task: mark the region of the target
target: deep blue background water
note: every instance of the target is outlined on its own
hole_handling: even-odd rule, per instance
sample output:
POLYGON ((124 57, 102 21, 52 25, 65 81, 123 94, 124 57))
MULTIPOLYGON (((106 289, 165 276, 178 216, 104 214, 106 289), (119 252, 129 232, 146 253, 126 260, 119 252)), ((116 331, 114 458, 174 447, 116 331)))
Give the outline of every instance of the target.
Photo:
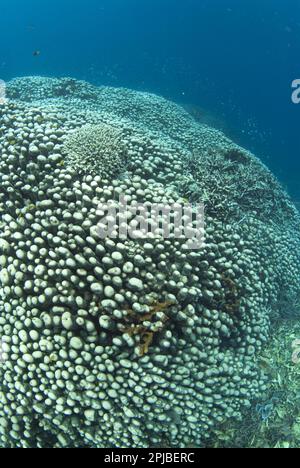
POLYGON ((199 115, 205 114, 207 120, 223 126, 228 134, 261 157, 278 175, 296 200, 300 200, 300 106, 291 103, 291 81, 300 77, 300 0, 37 0, 9 0, 0 4, 0 78, 5 79, 23 75, 67 75, 89 80, 97 84, 119 85, 156 92, 186 105, 199 115), (39 57, 32 56, 35 50, 42 51, 39 57))

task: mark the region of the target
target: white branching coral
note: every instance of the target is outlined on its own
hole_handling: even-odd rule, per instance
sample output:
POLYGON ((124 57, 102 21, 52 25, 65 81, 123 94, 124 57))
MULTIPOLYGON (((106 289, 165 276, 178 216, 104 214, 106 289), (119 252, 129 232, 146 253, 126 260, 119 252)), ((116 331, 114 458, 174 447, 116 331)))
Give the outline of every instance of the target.
POLYGON ((122 140, 122 134, 119 129, 115 128, 107 124, 104 123, 96 125, 86 125, 80 129, 73 132, 66 139, 63 148, 63 152, 66 156, 66 166, 71 168, 80 173, 98 175, 104 178, 113 178, 125 171, 126 157, 126 147, 122 140))

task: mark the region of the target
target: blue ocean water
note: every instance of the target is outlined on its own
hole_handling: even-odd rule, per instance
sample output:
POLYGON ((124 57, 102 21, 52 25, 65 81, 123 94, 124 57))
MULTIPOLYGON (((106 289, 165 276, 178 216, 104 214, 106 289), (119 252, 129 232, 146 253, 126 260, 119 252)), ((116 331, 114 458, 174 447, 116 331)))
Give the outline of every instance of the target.
POLYGON ((12 0, 1 3, 0 56, 0 78, 7 80, 16 76, 32 75, 71 76, 100 84, 131 87, 155 92, 185 105, 197 115, 205 116, 206 121, 222 127, 234 139, 259 155, 278 176, 296 201, 300 201, 299 175, 300 165, 300 144, 299 135, 300 107, 291 102, 291 82, 300 76, 300 4, 297 0, 184 0, 87 0, 12 0), (33 51, 39 51, 41 55, 34 55, 33 51))

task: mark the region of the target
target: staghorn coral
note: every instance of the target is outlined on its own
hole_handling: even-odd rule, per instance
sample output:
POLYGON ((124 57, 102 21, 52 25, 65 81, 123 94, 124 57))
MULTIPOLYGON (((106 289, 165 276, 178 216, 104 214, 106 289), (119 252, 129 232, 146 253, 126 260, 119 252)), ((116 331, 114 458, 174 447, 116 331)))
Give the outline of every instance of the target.
POLYGON ((212 146, 200 154, 196 151, 189 154, 185 162, 185 175, 178 179, 178 189, 184 196, 188 196, 193 202, 204 202, 207 210, 210 214, 221 219, 241 221, 246 217, 257 217, 263 220, 272 218, 277 224, 293 218, 295 209, 288 198, 283 196, 283 191, 279 183, 267 168, 247 151, 234 145, 224 149, 212 146))
POLYGON ((165 328, 165 324, 169 319, 165 312, 172 306, 176 304, 170 301, 166 301, 162 303, 158 302, 154 305, 151 305, 149 312, 142 316, 138 315, 132 309, 127 309, 128 315, 125 319, 126 322, 128 322, 128 317, 133 323, 129 326, 124 326, 124 332, 130 336, 135 335, 139 335, 141 343, 139 349, 139 355, 143 356, 148 353, 150 345, 152 344, 155 334, 161 332, 165 328), (159 322, 150 330, 142 323, 151 321, 156 314, 159 314, 159 322))
POLYGON ((100 125, 87 125, 67 136, 62 149, 63 154, 66 156, 65 162, 66 166, 73 169, 79 173, 99 175, 104 178, 109 178, 117 176, 125 171, 126 149, 122 141, 122 133, 117 129, 104 123, 100 125))

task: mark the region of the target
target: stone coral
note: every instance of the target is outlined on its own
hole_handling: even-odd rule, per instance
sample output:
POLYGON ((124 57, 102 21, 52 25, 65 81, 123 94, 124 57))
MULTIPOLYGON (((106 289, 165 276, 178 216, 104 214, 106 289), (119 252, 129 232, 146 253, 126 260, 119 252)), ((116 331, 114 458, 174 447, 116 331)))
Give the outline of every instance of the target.
POLYGON ((300 257, 299 217, 289 198, 263 165, 253 156, 233 144, 221 133, 197 123, 179 107, 156 96, 121 89, 95 88, 83 83, 73 85, 74 97, 54 94, 61 80, 24 78, 8 83, 11 101, 0 108, 0 212, 1 216, 0 263, 0 328, 1 344, 0 381, 0 446, 8 447, 139 447, 203 445, 225 420, 241 418, 242 411, 267 389, 266 377, 255 358, 266 345, 271 335, 272 311, 280 310, 282 294, 289 298, 299 294, 300 257), (186 198, 208 200, 205 242, 201 250, 189 251, 182 239, 154 237, 146 239, 100 238, 98 228, 106 205, 114 202, 123 193, 128 203, 186 203, 186 198), (91 135, 95 125, 112 127, 120 134, 129 156, 125 174, 116 170, 111 157, 95 171, 79 171, 67 162, 63 164, 66 139, 83 131, 87 124, 91 135), (257 173, 268 182, 268 191, 256 207, 256 191, 244 193, 245 186, 237 181, 239 166, 246 164, 252 181, 257 173), (225 157, 230 167, 221 185, 218 165, 225 157), (214 164, 219 185, 211 184, 207 171, 214 164), (225 210, 228 199, 231 209, 225 210))
POLYGON ((125 146, 122 142, 122 133, 117 129, 104 123, 99 125, 86 125, 80 129, 72 133, 66 138, 62 151, 66 157, 65 161, 66 165, 79 173, 91 174, 98 175, 105 178, 110 178, 119 175, 125 171, 125 159, 126 150, 125 146))

